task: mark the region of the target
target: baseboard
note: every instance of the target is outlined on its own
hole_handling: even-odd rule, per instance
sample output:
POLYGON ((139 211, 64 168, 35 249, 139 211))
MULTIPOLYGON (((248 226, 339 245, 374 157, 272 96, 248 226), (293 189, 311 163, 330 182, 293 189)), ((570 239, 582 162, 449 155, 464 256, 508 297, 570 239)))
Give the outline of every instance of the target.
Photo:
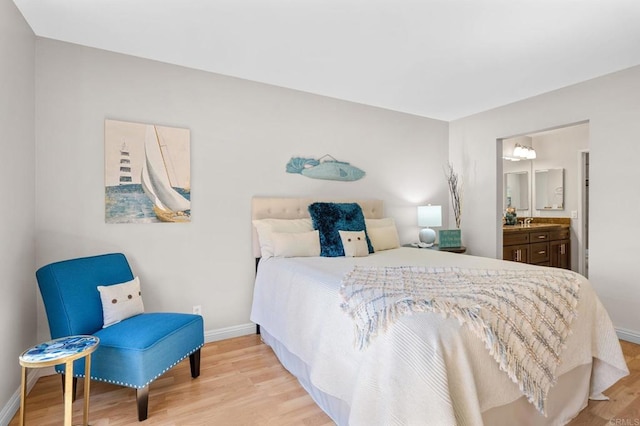
POLYGON ((619 339, 623 340, 640 345, 640 333, 636 331, 622 328, 616 328, 616 332, 619 339))
MULTIPOLYGON (((21 389, 19 387, 0 412, 0 425, 4 426, 8 425, 20 408, 21 389)), ((41 376, 41 369, 27 369, 27 392, 28 394, 41 376)))
POLYGON ((212 330, 206 331, 204 337, 206 343, 252 334, 256 334, 256 325, 253 323, 244 324, 212 330))

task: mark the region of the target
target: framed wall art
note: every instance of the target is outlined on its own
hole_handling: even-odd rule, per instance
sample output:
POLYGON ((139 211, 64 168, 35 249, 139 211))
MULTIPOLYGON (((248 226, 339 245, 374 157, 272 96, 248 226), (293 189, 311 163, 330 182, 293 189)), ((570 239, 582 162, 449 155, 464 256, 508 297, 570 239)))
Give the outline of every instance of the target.
POLYGON ((113 120, 105 120, 105 222, 110 223, 162 223, 190 222, 191 218, 190 133, 189 129, 113 120))

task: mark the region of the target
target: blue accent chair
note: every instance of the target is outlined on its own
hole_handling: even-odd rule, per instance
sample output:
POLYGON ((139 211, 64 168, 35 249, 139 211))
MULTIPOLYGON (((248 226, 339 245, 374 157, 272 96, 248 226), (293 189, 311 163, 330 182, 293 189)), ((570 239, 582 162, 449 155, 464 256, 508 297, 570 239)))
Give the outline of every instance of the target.
MULTIPOLYGON (((200 375, 200 350, 204 343, 203 318, 199 315, 176 313, 142 313, 103 329, 102 305, 97 286, 118 284, 132 280, 134 277, 125 256, 119 252, 52 263, 37 270, 36 275, 46 312, 52 338, 74 335, 94 335, 100 338, 99 348, 92 354, 91 379, 135 388, 139 421, 146 420, 148 412, 148 393, 150 383, 189 355, 192 378, 200 375)), ((74 363, 74 386, 78 377, 84 377, 84 358, 74 363)), ((57 365, 55 370, 62 375, 64 384, 65 365, 57 365)))

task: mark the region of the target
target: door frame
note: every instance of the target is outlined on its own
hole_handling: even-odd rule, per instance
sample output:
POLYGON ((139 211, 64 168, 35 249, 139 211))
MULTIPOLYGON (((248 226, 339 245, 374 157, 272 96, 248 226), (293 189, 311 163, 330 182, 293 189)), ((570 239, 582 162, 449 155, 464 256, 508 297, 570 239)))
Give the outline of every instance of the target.
POLYGON ((585 160, 590 154, 590 149, 583 149, 578 151, 578 212, 579 232, 577 236, 578 254, 578 272, 588 278, 588 262, 587 258, 588 242, 588 228, 589 222, 588 215, 589 215, 587 199, 585 195, 586 189, 584 184, 586 175, 586 165, 585 160))

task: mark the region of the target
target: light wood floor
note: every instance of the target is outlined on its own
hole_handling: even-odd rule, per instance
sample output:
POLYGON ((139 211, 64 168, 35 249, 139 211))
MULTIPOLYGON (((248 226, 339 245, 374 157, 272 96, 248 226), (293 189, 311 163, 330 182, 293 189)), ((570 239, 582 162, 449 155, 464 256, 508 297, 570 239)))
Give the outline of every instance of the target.
MULTIPOLYGON (((261 342, 259 336, 251 335, 208 344, 202 349, 201 376, 196 380, 191 379, 188 360, 184 361, 151 384, 149 396, 149 419, 140 425, 304 425, 313 426, 332 425, 331 420, 321 411, 293 377, 281 366, 270 348, 261 342)), ((606 392, 611 401, 592 401, 570 425, 611 425, 640 426, 640 346, 621 342, 631 374, 606 392)), ((91 382, 90 424, 95 426, 112 425, 136 425, 137 419, 134 390, 98 382, 91 382)), ((27 398, 27 424, 42 426, 62 424, 63 404, 60 377, 56 375, 40 378, 27 398)), ((78 399, 74 404, 74 424, 82 424, 82 380, 78 380, 78 399)), ((9 425, 18 425, 17 414, 9 425)))

